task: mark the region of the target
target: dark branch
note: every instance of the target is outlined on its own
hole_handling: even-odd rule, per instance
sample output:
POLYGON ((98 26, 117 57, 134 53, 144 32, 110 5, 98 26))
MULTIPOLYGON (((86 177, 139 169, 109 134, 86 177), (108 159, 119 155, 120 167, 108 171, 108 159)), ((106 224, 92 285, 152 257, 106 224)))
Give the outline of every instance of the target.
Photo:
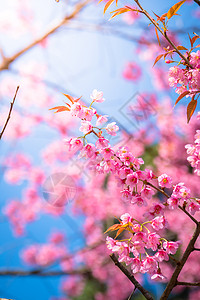
POLYGON ((196 2, 200 7, 200 0, 194 0, 194 2, 196 2))
POLYGON ((0 139, 1 139, 6 128, 10 118, 13 107, 17 94, 18 90, 19 90, 19 86, 18 85, 13 99, 11 103, 10 104, 10 108, 8 116, 3 128, 0 134, 0 139))
POLYGON ((88 276, 90 273, 88 270, 84 269, 77 270, 61 271, 45 271, 41 269, 37 269, 35 270, 26 271, 22 270, 0 270, 0 276, 38 276, 47 277, 52 276, 50 277, 57 276, 76 275, 88 276))
POLYGON ((176 285, 190 286, 200 286, 200 282, 193 283, 191 282, 181 282, 177 281, 176 285))
POLYGON ((117 257, 113 254, 110 255, 111 258, 115 264, 127 277, 135 286, 135 288, 136 288, 142 293, 145 298, 149 300, 153 300, 152 296, 150 295, 148 291, 141 286, 141 285, 129 271, 118 261, 117 257))
POLYGON ((196 248, 194 247, 193 251, 200 251, 200 248, 196 248))
POLYGON ((177 265, 173 274, 167 286, 160 299, 160 300, 164 300, 168 299, 168 297, 172 290, 177 284, 177 279, 183 267, 192 251, 193 251, 195 243, 200 233, 200 222, 196 227, 196 229, 191 240, 190 241, 182 257, 182 258, 177 265))

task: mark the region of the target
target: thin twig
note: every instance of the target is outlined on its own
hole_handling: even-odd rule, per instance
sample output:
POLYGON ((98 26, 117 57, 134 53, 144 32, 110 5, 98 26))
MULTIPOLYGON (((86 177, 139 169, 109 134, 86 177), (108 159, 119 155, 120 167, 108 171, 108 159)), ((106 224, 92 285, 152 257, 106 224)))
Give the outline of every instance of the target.
POLYGON ((127 277, 135 286, 143 295, 146 299, 150 300, 154 300, 153 299, 149 292, 141 286, 141 285, 129 271, 120 263, 115 255, 116 254, 111 254, 110 256, 111 258, 115 264, 127 277))
POLYGON ((200 251, 200 248, 196 248, 194 247, 193 251, 200 251))
POLYGON ((181 282, 177 281, 176 285, 180 285, 189 286, 200 286, 200 282, 193 283, 191 282, 181 282))
POLYGON ((11 113, 13 108, 16 97, 19 89, 19 86, 17 86, 15 94, 13 99, 11 103, 10 104, 10 108, 8 116, 3 128, 0 134, 0 139, 1 139, 6 128, 10 118, 11 117, 11 113))
POLYGON ((181 209, 195 224, 196 222, 197 227, 199 223, 187 210, 186 212, 186 209, 182 207, 179 205, 178 204, 179 209, 181 209))

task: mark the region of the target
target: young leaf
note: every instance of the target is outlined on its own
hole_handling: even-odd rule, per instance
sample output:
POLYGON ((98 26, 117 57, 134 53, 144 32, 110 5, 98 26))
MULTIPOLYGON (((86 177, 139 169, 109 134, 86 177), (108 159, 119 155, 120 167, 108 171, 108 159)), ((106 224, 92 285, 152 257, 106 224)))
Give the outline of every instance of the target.
POLYGON ((187 109, 187 122, 188 124, 196 108, 197 104, 197 100, 194 99, 194 97, 193 95, 191 102, 188 104, 187 109))
POLYGON ((73 105, 74 103, 74 98, 71 96, 67 94, 63 94, 64 96, 68 98, 71 102, 73 105))
POLYGON ((178 10, 179 10, 182 5, 186 0, 182 0, 184 1, 181 1, 172 6, 167 13, 167 18, 169 19, 174 15, 175 15, 178 10))
POLYGON ((191 45, 193 48, 193 46, 195 42, 199 37, 195 35, 191 40, 191 45))
POLYGON ((106 11, 109 7, 115 0, 109 0, 106 4, 104 8, 104 15, 106 11))
POLYGON ((115 224, 113 225, 107 229, 104 233, 107 233, 109 231, 114 231, 121 228, 122 225, 120 224, 115 224))
POLYGON ((122 227, 122 228, 119 229, 115 237, 115 239, 126 229, 122 227))
POLYGON ((158 55, 155 60, 153 67, 154 67, 154 65, 165 55, 163 54, 159 55, 158 55))
POLYGON ((56 113, 66 111, 70 111, 70 109, 68 107, 64 106, 56 106, 58 107, 54 107, 48 110, 58 110, 56 111, 54 112, 56 113))
POLYGON ((175 107, 180 100, 190 93, 189 91, 186 91, 184 92, 180 95, 179 96, 176 101, 174 107, 175 107))
POLYGON ((161 46, 159 37, 158 32, 156 26, 155 28, 156 35, 159 45, 160 46, 161 46))
POLYGON ((183 46, 179 45, 181 46, 177 46, 177 49, 180 50, 189 50, 183 46))
POLYGON ((131 10, 130 8, 122 7, 124 8, 120 8, 114 11, 110 12, 110 14, 114 13, 110 19, 108 20, 110 20, 116 16, 123 13, 127 12, 131 10))

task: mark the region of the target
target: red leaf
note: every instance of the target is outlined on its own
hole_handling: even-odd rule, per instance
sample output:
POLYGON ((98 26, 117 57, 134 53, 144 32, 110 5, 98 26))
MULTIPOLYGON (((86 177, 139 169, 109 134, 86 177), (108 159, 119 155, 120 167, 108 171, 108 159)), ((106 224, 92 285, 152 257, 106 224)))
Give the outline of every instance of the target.
POLYGON ((58 107, 54 107, 48 110, 58 110, 56 111, 54 112, 56 113, 66 111, 70 111, 70 109, 68 107, 64 106, 56 106, 58 107))
POLYGON ((155 26, 155 30, 157 38, 159 45, 160 46, 161 46, 159 37, 158 32, 156 27, 155 26))
POLYGON ((136 11, 138 11, 133 9, 132 9, 124 7, 122 8, 120 8, 114 11, 113 11, 109 13, 114 13, 110 19, 108 20, 110 20, 116 16, 122 14, 131 10, 136 11))
POLYGON ((119 229, 115 237, 116 238, 126 229, 124 228, 123 227, 119 229))
POLYGON ((187 122, 188 124, 196 108, 197 104, 197 100, 194 99, 194 97, 193 95, 191 102, 188 104, 187 109, 187 122))
POLYGON ((73 105, 74 103, 74 98, 71 96, 67 94, 62 94, 65 96, 72 102, 73 105))
POLYGON ((165 55, 163 54, 159 55, 158 55, 155 60, 153 67, 154 67, 154 65, 165 55))
POLYGON ((191 92, 188 91, 183 92, 181 95, 180 94, 176 101, 174 107, 175 107, 178 102, 183 98, 191 92))
POLYGON ((106 11, 109 7, 115 0, 109 0, 106 4, 104 8, 104 15, 106 11))
POLYGON ((75 101, 73 102, 78 102, 82 97, 82 96, 76 99, 72 99, 75 101))
POLYGON ((179 45, 181 46, 177 46, 177 49, 180 50, 187 50, 187 48, 184 48, 186 47, 179 45))
POLYGON ((120 224, 115 224, 113 225, 107 229, 104 233, 107 233, 109 231, 114 231, 121 228, 122 225, 120 224))
POLYGON ((194 36, 191 40, 191 44, 192 48, 195 42, 199 37, 198 36, 194 36))

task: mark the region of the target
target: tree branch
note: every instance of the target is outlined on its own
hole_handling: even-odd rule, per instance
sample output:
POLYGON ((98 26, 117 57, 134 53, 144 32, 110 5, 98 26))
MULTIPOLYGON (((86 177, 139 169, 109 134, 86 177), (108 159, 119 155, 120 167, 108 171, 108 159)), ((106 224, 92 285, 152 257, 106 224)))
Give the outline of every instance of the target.
POLYGON ((143 8, 139 2, 138 0, 134 0, 135 2, 141 10, 141 11, 151 22, 157 29, 165 38, 177 53, 186 63, 192 70, 193 68, 193 67, 190 63, 188 59, 179 51, 175 45, 169 38, 167 35, 166 31, 163 31, 159 26, 157 22, 151 17, 147 11, 143 9, 143 8))
POLYGON ((180 260, 178 265, 177 265, 173 274, 167 286, 160 299, 160 300, 164 300, 168 299, 168 297, 172 290, 177 284, 177 279, 181 271, 189 256, 193 250, 194 249, 194 245, 200 233, 200 223, 198 223, 198 224, 192 238, 189 243, 183 255, 181 260, 180 260))
POLYGON ((127 277, 135 286, 143 295, 147 300, 153 300, 152 296, 150 295, 148 291, 141 286, 141 285, 129 271, 120 263, 115 255, 116 254, 111 254, 110 256, 111 258, 115 264, 127 277))
POLYGON ((90 273, 90 271, 85 269, 76 270, 62 271, 45 271, 45 272, 41 269, 37 269, 35 270, 28 271, 20 270, 0 270, 0 276, 38 276, 47 277, 60 276, 73 275, 77 275, 88 276, 90 273))
POLYGON ((10 108, 8 116, 3 128, 0 134, 0 141, 6 128, 10 118, 11 114, 14 104, 16 98, 19 88, 19 86, 17 86, 15 94, 13 99, 11 103, 10 101, 10 108))
POLYGON ((189 282, 181 282, 177 281, 176 285, 180 285, 189 286, 200 286, 200 282, 193 283, 189 282))
POLYGON ((3 61, 0 66, 0 71, 4 70, 9 68, 10 64, 18 58, 23 54, 35 46, 40 43, 56 31, 65 24, 76 16, 91 0, 86 0, 86 1, 79 3, 75 6, 74 11, 69 15, 63 18, 57 25, 52 28, 39 38, 35 40, 35 41, 31 43, 26 47, 10 57, 4 57, 3 61))
POLYGON ((200 0, 194 0, 194 2, 196 2, 200 7, 200 0))

